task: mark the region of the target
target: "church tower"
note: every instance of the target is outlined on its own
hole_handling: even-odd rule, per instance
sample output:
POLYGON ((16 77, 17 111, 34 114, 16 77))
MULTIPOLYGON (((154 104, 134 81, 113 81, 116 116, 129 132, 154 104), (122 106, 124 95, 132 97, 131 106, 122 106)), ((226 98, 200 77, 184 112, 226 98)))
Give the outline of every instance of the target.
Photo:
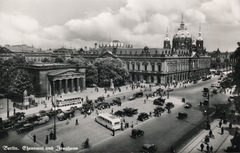
POLYGON ((168 36, 168 30, 167 28, 166 36, 164 40, 164 43, 163 48, 166 49, 170 49, 171 47, 170 40, 168 36))
POLYGON ((201 36, 201 25, 199 28, 199 32, 198 37, 196 41, 196 48, 197 52, 202 52, 204 49, 203 44, 203 40, 201 36))

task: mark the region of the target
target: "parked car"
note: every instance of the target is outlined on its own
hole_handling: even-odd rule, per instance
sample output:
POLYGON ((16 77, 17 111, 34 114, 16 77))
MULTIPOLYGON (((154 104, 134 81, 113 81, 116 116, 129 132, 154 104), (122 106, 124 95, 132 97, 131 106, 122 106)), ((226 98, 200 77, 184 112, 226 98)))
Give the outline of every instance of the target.
POLYGON ((203 88, 203 92, 209 92, 209 89, 207 88, 203 88))
POLYGON ((98 96, 97 100, 94 101, 96 102, 104 102, 105 101, 105 97, 103 96, 99 97, 98 96))
POLYGON ((165 102, 166 99, 164 99, 160 97, 155 99, 154 99, 153 103, 155 104, 155 102, 159 102, 158 101, 162 103, 166 103, 165 102))
POLYGON ((163 92, 163 89, 161 88, 159 88, 155 90, 157 91, 155 92, 159 93, 163 92))
POLYGON ((58 114, 57 115, 58 120, 63 121, 61 120, 66 120, 68 118, 76 116, 74 115, 74 111, 70 110, 66 111, 64 111, 58 114))
POLYGON ((204 99, 203 104, 204 105, 209 105, 209 100, 208 99, 204 99))
POLYGON ((141 129, 132 129, 130 136, 130 137, 135 138, 136 138, 140 137, 144 135, 144 131, 141 129))
POLYGON ((20 120, 13 125, 13 128, 16 129, 20 128, 21 127, 25 124, 29 122, 25 119, 22 120, 20 120))
POLYGON ((94 107, 93 104, 85 103, 87 104, 82 104, 82 106, 80 109, 79 107, 81 114, 88 113, 88 114, 94 111, 94 107))
POLYGON ((139 114, 137 119, 140 121, 143 121, 148 119, 149 117, 147 113, 143 112, 139 114))
POLYGON ((178 119, 183 119, 187 118, 188 114, 187 113, 183 113, 179 112, 177 116, 178 119))
POLYGON ((165 108, 171 108, 169 109, 174 108, 174 104, 171 102, 167 102, 165 108))
POLYGON ((0 139, 7 137, 8 137, 8 133, 6 129, 0 129, 0 139))
POLYGON ((99 110, 107 108, 110 108, 110 104, 105 102, 102 103, 97 106, 97 107, 99 110))
POLYGON ((114 115, 118 116, 123 117, 126 115, 124 110, 119 110, 115 112, 114 115))
POLYGON ((133 100, 136 99, 135 95, 131 96, 127 99, 129 100, 133 100))
POLYGON ((35 114, 34 114, 30 116, 25 118, 28 122, 29 123, 31 123, 36 121, 41 117, 35 114))
POLYGON ((157 146, 154 144, 144 144, 141 149, 140 152, 143 153, 153 153, 157 151, 157 146))
POLYGON ((20 128, 17 129, 17 133, 19 133, 19 134, 24 132, 33 130, 34 128, 33 124, 28 123, 26 124, 25 124, 20 128))
POLYGON ((217 94, 217 92, 218 94, 217 89, 213 89, 212 93, 217 94))
POLYGON ((19 120, 26 115, 23 115, 26 113, 22 112, 16 112, 14 115, 10 116, 9 115, 9 119, 14 122, 15 122, 19 120))
POLYGON ((55 115, 56 113, 57 115, 57 111, 50 109, 51 110, 47 110, 46 112, 49 117, 51 117, 55 115))
POLYGON ((158 105, 163 106, 164 104, 164 103, 160 101, 155 99, 153 102, 154 105, 158 105))
POLYGON ((122 104, 121 99, 122 98, 117 97, 116 98, 111 101, 113 102, 110 102, 110 104, 111 106, 116 105, 121 106, 121 102, 122 104))
POLYGON ((211 84, 211 87, 215 87, 215 84, 211 84))
POLYGON ((138 114, 138 109, 127 107, 123 109, 124 112, 126 116, 132 117, 134 115, 138 114))
POLYGON ((187 102, 186 104, 185 102, 184 108, 186 108, 187 109, 192 107, 192 104, 187 102))
POLYGON ((3 128, 6 129, 11 129, 12 128, 14 124, 11 120, 8 119, 6 120, 1 121, 3 122, 2 125, 3 123, 3 128))
POLYGON ((141 91, 136 93, 135 92, 135 97, 142 97, 143 96, 143 92, 141 91))
POLYGON ((197 80, 195 80, 194 79, 193 84, 197 84, 197 80))
POLYGON ((40 117, 36 122, 35 120, 34 125, 39 125, 43 124, 47 122, 49 122, 50 118, 46 115, 47 116, 40 117))
POLYGON ((154 112, 157 112, 164 113, 165 109, 161 107, 156 107, 155 109, 154 107, 154 112))

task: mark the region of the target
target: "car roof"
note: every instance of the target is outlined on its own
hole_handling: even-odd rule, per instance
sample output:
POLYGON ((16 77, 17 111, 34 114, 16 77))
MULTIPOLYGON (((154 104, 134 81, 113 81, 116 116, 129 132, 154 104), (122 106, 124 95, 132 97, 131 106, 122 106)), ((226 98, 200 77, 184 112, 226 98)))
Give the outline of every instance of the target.
POLYGON ((143 146, 141 147, 148 148, 152 146, 152 144, 151 144, 143 144, 143 146))
POLYGON ((28 123, 27 123, 22 126, 32 126, 32 124, 28 123))

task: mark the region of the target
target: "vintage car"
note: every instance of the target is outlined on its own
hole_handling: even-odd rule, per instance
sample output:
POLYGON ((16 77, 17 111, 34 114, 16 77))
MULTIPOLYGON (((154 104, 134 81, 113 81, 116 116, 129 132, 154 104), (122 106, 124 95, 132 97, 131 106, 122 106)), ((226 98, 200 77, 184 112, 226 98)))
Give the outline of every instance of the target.
POLYGON ((39 125, 43 124, 47 122, 49 122, 50 119, 49 116, 45 115, 47 116, 44 116, 40 117, 36 122, 35 120, 34 125, 39 125))
POLYGON ((124 110, 119 110, 115 112, 114 115, 117 116, 124 117, 126 115, 124 110))
POLYGON ((82 107, 80 108, 79 109, 82 115, 83 114, 88 113, 88 114, 92 112, 93 110, 94 112, 94 108, 93 104, 85 103, 87 104, 82 104, 82 107))
POLYGON ((98 102, 104 102, 105 101, 105 97, 103 96, 99 97, 98 97, 96 101, 95 99, 96 104, 98 102))
POLYGON ((167 90, 168 92, 173 91, 173 88, 168 88, 167 90))
POLYGON ((185 102, 184 108, 186 108, 187 109, 192 107, 192 104, 187 102, 186 104, 185 102))
POLYGON ((140 137, 144 135, 144 131, 141 129, 132 129, 130 136, 130 137, 135 138, 136 138, 140 137))
POLYGON ((174 107, 174 104, 171 102, 167 102, 165 107, 166 109, 170 108, 170 109, 174 107))
POLYGON ((203 104, 204 105, 209 105, 209 100, 208 99, 204 99, 203 104))
POLYGON ((121 106, 121 102, 122 104, 121 99, 122 98, 117 97, 116 98, 112 100, 113 101, 109 103, 111 106, 116 105, 121 106))
POLYGON ((13 126, 14 124, 15 123, 10 120, 8 118, 7 120, 3 120, 2 123, 3 128, 6 129, 11 129, 13 126))
POLYGON ((137 120, 142 121, 144 121, 148 119, 149 117, 147 113, 143 112, 139 114, 137 120))
POLYGON ((64 111, 58 114, 57 115, 58 120, 62 121, 68 119, 66 118, 74 117, 74 111, 70 110, 66 111, 64 111))
POLYGON ((162 102, 160 103, 165 103, 165 100, 167 100, 162 98, 162 97, 158 97, 160 98, 154 99, 153 103, 155 104, 155 101, 157 103, 162 102))
POLYGON ((97 107, 97 109, 101 110, 106 108, 110 108, 110 104, 105 102, 100 103, 97 107))
POLYGON ((29 122, 25 119, 21 120, 20 120, 13 125, 13 129, 17 129, 21 127, 25 124, 29 122))
POLYGON ((183 119, 187 118, 188 114, 187 113, 183 113, 179 112, 177 116, 178 119, 183 119))
POLYGON ((234 96, 229 96, 228 101, 230 102, 234 102, 234 96))
POLYGON ((123 109, 124 112, 126 116, 131 117, 134 115, 138 114, 138 109, 133 108, 129 107, 127 107, 123 109))
POLYGON ((31 123, 36 121, 41 117, 35 114, 32 115, 25 118, 28 122, 29 123, 31 123))
POLYGON ((140 152, 143 153, 152 153, 156 152, 157 148, 158 147, 154 144, 144 144, 141 149, 140 152))
POLYGON ((33 130, 34 129, 34 125, 29 123, 25 124, 20 128, 17 129, 17 133, 19 133, 19 134, 24 132, 33 130))
POLYGON ((155 109, 154 107, 154 112, 157 112, 164 113, 165 109, 161 107, 156 107, 155 109))
POLYGON ((14 122, 15 122, 19 120, 26 115, 23 115, 26 113, 22 112, 16 112, 14 115, 10 116, 9 115, 9 119, 14 122))

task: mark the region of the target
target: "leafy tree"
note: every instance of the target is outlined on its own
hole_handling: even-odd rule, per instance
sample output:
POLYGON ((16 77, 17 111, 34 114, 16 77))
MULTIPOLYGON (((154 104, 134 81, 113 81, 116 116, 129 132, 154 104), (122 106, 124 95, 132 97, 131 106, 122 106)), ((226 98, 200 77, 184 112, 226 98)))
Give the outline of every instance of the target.
POLYGON ((88 65, 89 63, 89 61, 81 56, 78 56, 78 57, 70 59, 69 58, 66 62, 70 64, 79 65, 88 65))
POLYGON ((239 80, 240 76, 240 42, 236 43, 238 44, 238 48, 235 50, 234 55, 234 56, 236 60, 236 64, 234 68, 233 78, 236 85, 236 91, 239 95, 240 91, 240 78, 239 80))
POLYGON ((98 84, 98 70, 96 66, 92 65, 90 65, 86 70, 86 84, 89 85, 98 84))
POLYGON ((52 61, 48 59, 50 58, 46 58, 46 57, 41 60, 43 63, 50 63, 52 61))
POLYGON ((55 63, 64 63, 65 61, 65 59, 63 57, 59 56, 55 58, 55 63))
POLYGON ((221 62, 221 59, 220 58, 216 58, 216 62, 219 63, 221 62))

